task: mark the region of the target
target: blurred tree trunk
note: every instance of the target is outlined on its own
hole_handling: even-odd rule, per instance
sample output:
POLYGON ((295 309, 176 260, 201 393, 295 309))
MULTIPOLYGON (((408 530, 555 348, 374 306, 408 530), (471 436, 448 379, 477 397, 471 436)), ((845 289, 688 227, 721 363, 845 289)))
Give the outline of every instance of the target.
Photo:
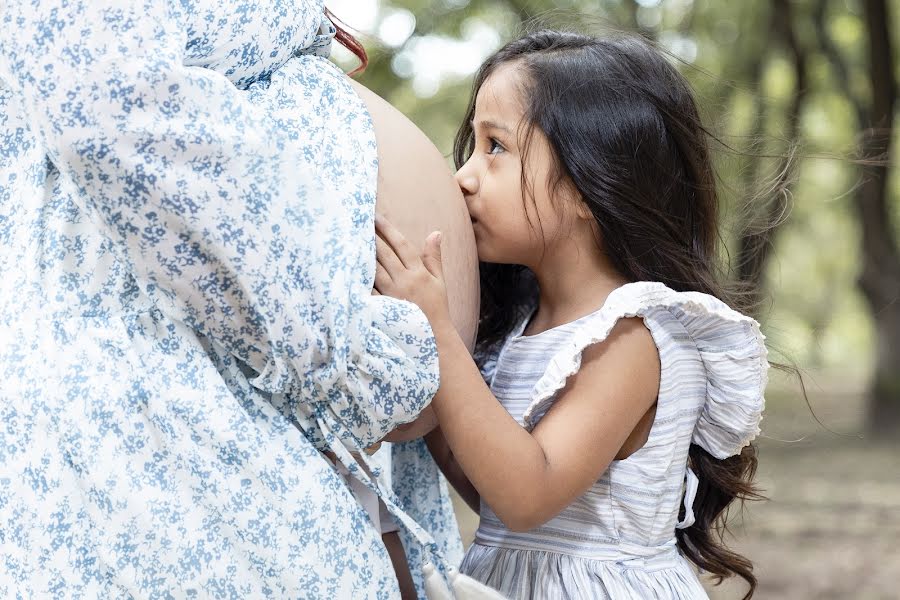
POLYGON ((870 403, 868 418, 869 429, 878 436, 900 433, 900 252, 888 208, 888 184, 892 154, 891 143, 897 90, 886 0, 863 0, 870 93, 864 100, 850 90, 848 78, 849 69, 826 29, 824 16, 827 0, 820 0, 815 20, 823 50, 836 72, 839 85, 853 105, 860 130, 859 157, 875 164, 861 164, 860 183, 853 196, 853 204, 861 229, 862 267, 858 285, 869 306, 873 318, 876 341, 875 369, 869 393, 870 403))
MULTIPOLYGON (((745 189, 751 194, 746 209, 747 220, 738 243, 737 276, 748 295, 747 304, 757 317, 762 312, 761 301, 763 294, 765 268, 774 239, 788 212, 788 196, 795 169, 794 152, 800 141, 800 112, 807 93, 807 52, 800 43, 795 30, 795 18, 792 4, 787 0, 772 0, 770 26, 787 50, 794 72, 794 90, 785 116, 786 126, 785 148, 781 151, 782 157, 773 175, 764 177, 760 175, 764 158, 760 156, 751 156, 752 163, 744 174, 745 189)), ((752 80, 756 91, 754 110, 755 121, 750 143, 751 153, 766 155, 765 146, 760 144, 765 132, 766 113, 761 86, 765 62, 765 53, 755 57, 751 65, 752 80)))
POLYGON ((888 210, 888 183, 891 158, 891 144, 897 85, 895 76, 886 0, 865 0, 863 4, 868 41, 869 73, 871 101, 867 111, 868 120, 859 125, 866 128, 861 139, 861 154, 863 158, 876 157, 881 159, 877 165, 863 167, 861 183, 853 200, 862 228, 863 266, 859 285, 872 311, 877 342, 875 371, 872 383, 869 425, 875 433, 883 434, 900 432, 900 254, 888 210))

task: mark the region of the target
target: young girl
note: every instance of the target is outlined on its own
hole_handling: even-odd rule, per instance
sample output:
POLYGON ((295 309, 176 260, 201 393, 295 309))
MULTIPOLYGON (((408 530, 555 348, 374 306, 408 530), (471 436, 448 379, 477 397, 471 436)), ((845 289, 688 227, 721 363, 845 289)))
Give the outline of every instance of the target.
POLYGON ((476 76, 474 98, 456 141, 457 177, 470 211, 481 265, 482 311, 476 353, 481 373, 450 323, 441 269, 439 232, 428 237, 422 257, 385 218, 376 218, 378 260, 376 290, 417 304, 430 320, 440 358, 441 386, 432 404, 441 428, 429 436, 430 448, 447 476, 482 519, 460 570, 514 598, 707 598, 687 560, 717 576, 739 575, 755 588, 751 562, 723 547, 720 535, 726 507, 736 498, 752 497, 756 456, 751 440, 758 434, 768 365, 758 323, 729 308, 717 279, 717 197, 705 134, 688 84, 660 53, 635 38, 604 39, 544 30, 508 44, 485 63, 476 76))

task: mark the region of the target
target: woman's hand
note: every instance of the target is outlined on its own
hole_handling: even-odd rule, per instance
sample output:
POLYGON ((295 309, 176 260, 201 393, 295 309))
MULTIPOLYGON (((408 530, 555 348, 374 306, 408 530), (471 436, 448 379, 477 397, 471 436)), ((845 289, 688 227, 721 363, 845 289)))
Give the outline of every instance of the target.
POLYGON ((437 418, 431 406, 426 406, 416 419, 406 424, 397 427, 383 438, 383 441, 392 442, 403 442, 421 438, 433 430, 437 425, 437 418))
POLYGON ((376 238, 376 257, 375 290, 381 294, 412 302, 420 308, 428 319, 433 329, 439 326, 451 326, 446 287, 442 272, 441 255, 441 233, 437 231, 430 234, 426 240, 424 249, 421 256, 409 241, 389 222, 381 215, 375 215, 376 238))

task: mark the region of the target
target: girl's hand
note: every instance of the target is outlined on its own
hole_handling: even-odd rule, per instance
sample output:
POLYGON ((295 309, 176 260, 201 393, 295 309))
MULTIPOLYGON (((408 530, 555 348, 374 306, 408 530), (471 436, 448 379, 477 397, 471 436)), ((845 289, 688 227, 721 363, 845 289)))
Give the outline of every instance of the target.
POLYGON ((441 253, 441 233, 437 231, 430 234, 426 240, 424 250, 421 256, 413 246, 396 228, 380 215, 376 214, 375 218, 376 236, 376 258, 375 289, 378 293, 415 303, 423 312, 428 319, 433 329, 450 324, 450 318, 446 287, 442 272, 441 253))

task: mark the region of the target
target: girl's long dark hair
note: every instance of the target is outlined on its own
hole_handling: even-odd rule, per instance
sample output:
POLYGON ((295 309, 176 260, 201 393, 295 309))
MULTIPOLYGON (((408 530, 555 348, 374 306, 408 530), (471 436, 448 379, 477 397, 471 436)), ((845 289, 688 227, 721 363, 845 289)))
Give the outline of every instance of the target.
MULTIPOLYGON (((459 169, 474 149, 474 100, 480 87, 499 66, 514 62, 522 69, 525 112, 524 151, 536 126, 550 142, 555 159, 549 185, 572 184, 591 211, 600 233, 602 248, 619 273, 631 281, 659 281, 678 291, 696 291, 710 294, 739 309, 742 296, 727 291, 719 264, 718 199, 708 140, 689 84, 661 52, 639 39, 625 36, 599 38, 567 32, 545 30, 529 34, 502 47, 476 73, 470 106, 455 141, 454 158, 459 169)), ((750 561, 728 549, 723 542, 728 507, 734 500, 759 498, 752 482, 757 463, 755 446, 747 446, 740 455, 719 461, 697 445, 690 445, 689 462, 700 482, 694 506, 695 524, 675 531, 679 548, 698 567, 720 578, 737 575, 749 583, 748 599, 757 586, 750 561)), ((537 298, 537 284, 531 272, 523 266, 481 263, 481 313, 475 353, 483 355, 506 336, 537 298)), ((523 170, 523 191, 532 186, 523 170)))

